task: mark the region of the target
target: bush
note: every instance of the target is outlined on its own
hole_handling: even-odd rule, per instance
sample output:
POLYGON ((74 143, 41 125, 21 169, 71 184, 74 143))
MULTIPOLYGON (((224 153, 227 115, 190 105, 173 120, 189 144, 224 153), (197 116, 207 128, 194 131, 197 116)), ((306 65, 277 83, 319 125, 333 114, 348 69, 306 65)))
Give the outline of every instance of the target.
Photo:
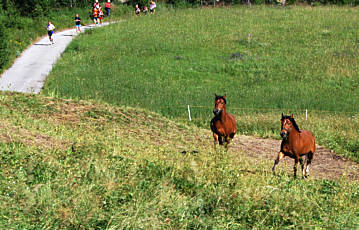
POLYGON ((3 69, 6 64, 8 63, 9 59, 10 50, 9 49, 9 35, 7 30, 4 25, 3 20, 0 20, 0 69, 3 69))

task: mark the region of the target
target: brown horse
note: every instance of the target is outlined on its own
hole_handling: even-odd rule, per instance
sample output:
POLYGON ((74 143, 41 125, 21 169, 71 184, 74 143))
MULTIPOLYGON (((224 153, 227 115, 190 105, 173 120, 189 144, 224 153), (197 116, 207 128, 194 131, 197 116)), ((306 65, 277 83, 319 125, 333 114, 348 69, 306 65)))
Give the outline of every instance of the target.
POLYGON ((282 138, 281 148, 275 161, 272 169, 274 174, 276 165, 278 164, 280 160, 287 156, 295 159, 294 170, 294 177, 296 177, 297 165, 299 161, 302 168, 302 174, 304 178, 308 176, 309 170, 309 165, 310 165, 316 148, 315 145, 315 139, 313 135, 310 131, 306 130, 300 130, 293 117, 293 113, 291 116, 284 116, 282 113, 281 124, 281 130, 280 134, 282 138), (302 156, 306 156, 306 166, 304 171, 304 164, 302 156))
POLYGON ((226 150, 228 150, 228 145, 233 138, 237 131, 236 125, 236 121, 234 117, 226 112, 226 95, 222 96, 215 95, 215 107, 213 111, 214 115, 215 115, 210 124, 212 132, 213 132, 214 144, 214 148, 216 148, 216 145, 218 141, 220 145, 223 145, 223 141, 225 142, 224 147, 225 145, 226 150))

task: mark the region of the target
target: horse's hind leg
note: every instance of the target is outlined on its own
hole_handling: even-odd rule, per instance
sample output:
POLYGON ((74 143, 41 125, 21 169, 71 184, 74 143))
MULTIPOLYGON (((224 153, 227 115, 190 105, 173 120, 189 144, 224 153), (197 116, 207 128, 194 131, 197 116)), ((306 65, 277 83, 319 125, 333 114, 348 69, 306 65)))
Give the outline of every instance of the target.
POLYGON ((304 179, 305 177, 304 163, 302 157, 300 157, 299 160, 301 167, 302 171, 302 175, 304 179))
POLYGON ((309 166, 311 163, 313 157, 313 153, 311 152, 309 153, 308 153, 306 157, 307 157, 307 159, 305 171, 305 177, 308 177, 309 175, 309 166))
POLYGON ((295 155, 295 163, 293 168, 294 172, 294 178, 298 177, 297 176, 297 166, 300 160, 298 159, 300 159, 299 155, 295 155))

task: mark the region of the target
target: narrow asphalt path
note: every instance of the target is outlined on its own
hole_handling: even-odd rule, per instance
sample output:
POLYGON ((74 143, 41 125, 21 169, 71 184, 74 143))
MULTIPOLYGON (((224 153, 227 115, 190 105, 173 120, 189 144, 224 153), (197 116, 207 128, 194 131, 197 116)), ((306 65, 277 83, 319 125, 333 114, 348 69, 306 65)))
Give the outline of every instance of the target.
MULTIPOLYGON (((3 73, 0 79, 0 91, 7 91, 29 93, 33 93, 38 94, 42 88, 46 79, 52 68, 67 46, 77 34, 75 29, 70 29, 55 33, 54 33, 53 37, 55 44, 51 44, 47 36, 38 41, 25 50, 19 58, 17 58, 13 65, 3 73)), ((87 26, 81 26, 82 31, 95 28, 94 24, 87 26)), ((108 21, 101 26, 108 25, 108 21)))

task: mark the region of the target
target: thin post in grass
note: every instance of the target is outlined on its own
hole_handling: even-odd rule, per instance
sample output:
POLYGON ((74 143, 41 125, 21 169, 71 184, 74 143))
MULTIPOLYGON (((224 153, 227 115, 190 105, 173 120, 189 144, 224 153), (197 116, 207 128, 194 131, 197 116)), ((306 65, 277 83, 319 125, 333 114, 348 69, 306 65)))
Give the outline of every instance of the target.
POLYGON ((188 111, 189 121, 191 121, 191 117, 190 106, 188 104, 188 111))
POLYGON ((305 120, 307 120, 307 114, 308 110, 306 108, 305 115, 305 120))

